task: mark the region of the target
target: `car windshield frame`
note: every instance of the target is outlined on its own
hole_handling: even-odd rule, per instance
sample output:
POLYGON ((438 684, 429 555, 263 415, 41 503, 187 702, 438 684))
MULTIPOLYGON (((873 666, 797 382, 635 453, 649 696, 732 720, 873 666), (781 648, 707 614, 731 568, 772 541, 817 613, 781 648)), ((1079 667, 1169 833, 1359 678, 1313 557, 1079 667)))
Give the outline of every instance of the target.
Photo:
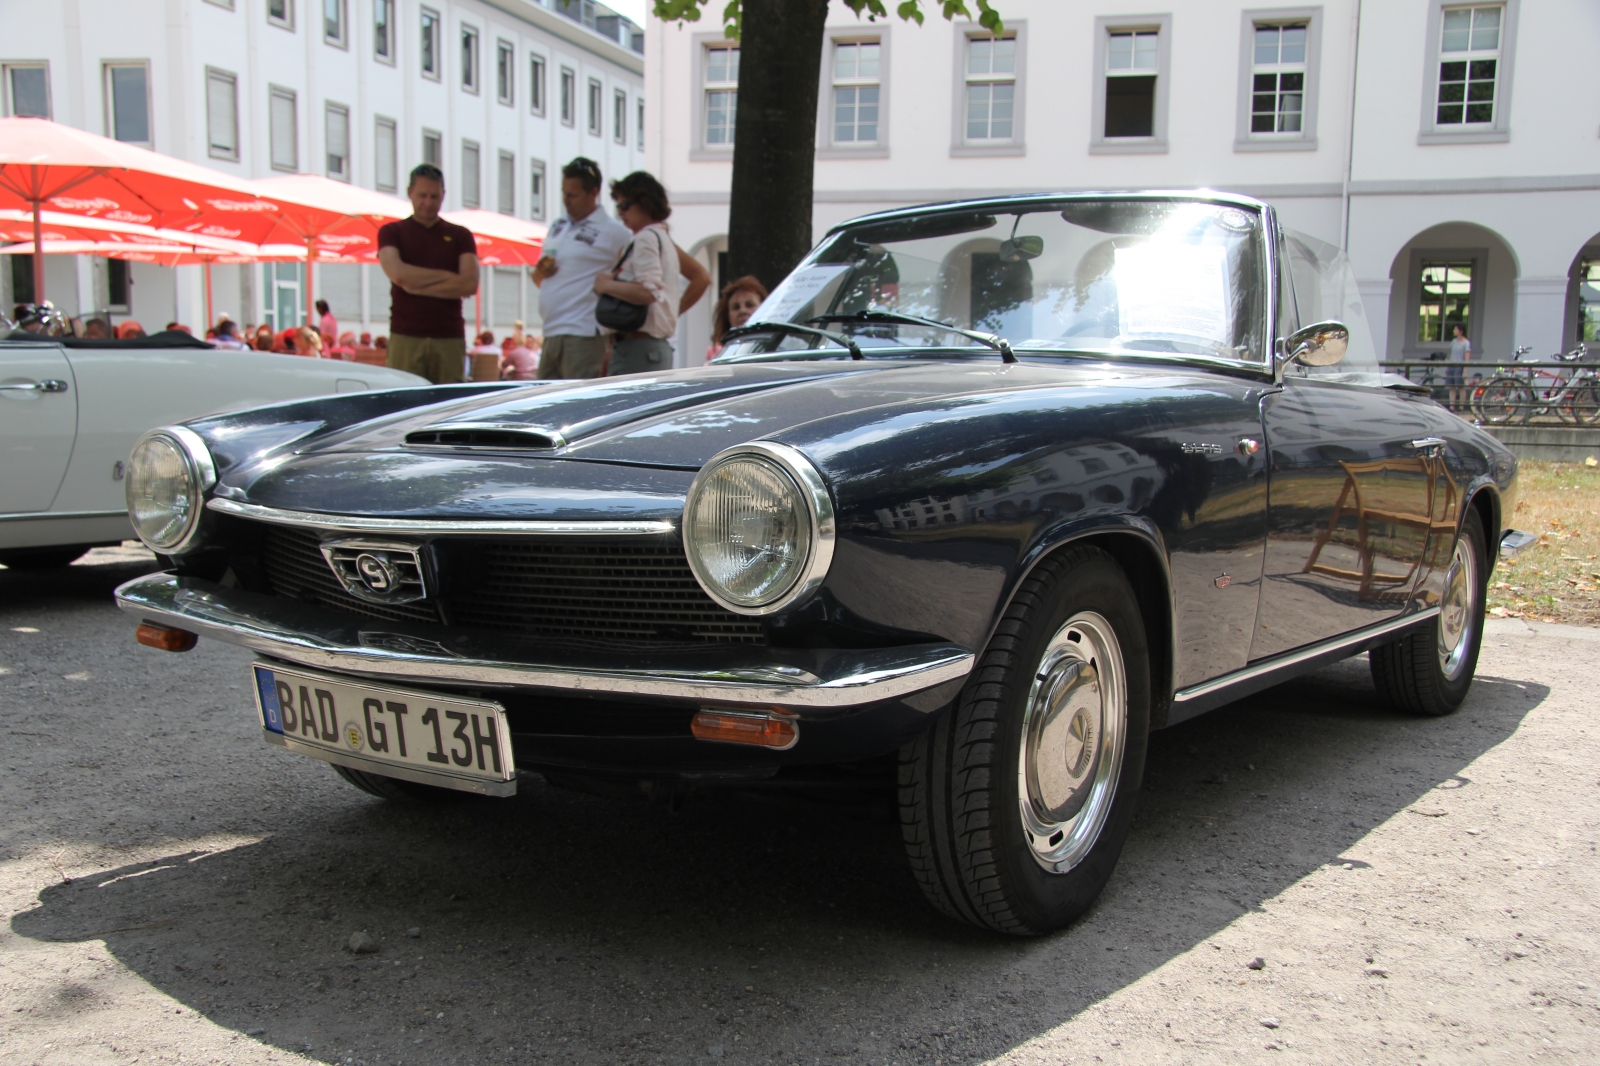
MULTIPOLYGON (((840 324, 840 316, 851 312, 838 298, 846 283, 837 285, 820 314, 799 318, 833 282, 827 272, 843 263, 850 273, 860 261, 848 259, 850 252, 875 245, 879 253, 911 240, 947 239, 984 230, 986 239, 1003 229, 1017 238, 1029 215, 1105 232, 1108 241, 1149 248, 1152 243, 1093 216, 1091 205, 1102 202, 1113 217, 1119 205, 1171 205, 1168 213, 1127 211, 1129 219, 1177 218, 1184 208, 1235 210, 1251 215, 1242 229, 1235 215, 1228 229, 1242 235, 1225 249, 1225 267, 1236 298, 1222 309, 1230 339, 1246 338, 1249 346, 1214 343, 1208 352, 1197 342, 1186 348, 1166 340, 1134 347, 1100 339, 1075 344, 1069 338, 1009 338, 1018 358, 1065 357, 1166 362, 1181 360, 1275 376, 1278 369, 1276 334, 1279 266, 1279 224, 1272 206, 1250 197, 1207 191, 1154 191, 1131 193, 1043 193, 926 205, 869 215, 835 226, 762 305, 715 362, 803 360, 842 357, 845 353, 780 333, 783 322, 826 325, 851 335, 869 358, 997 358, 994 350, 959 334, 957 330, 1002 333, 953 316, 933 314, 913 303, 911 310, 884 305, 875 309, 949 321, 952 330, 941 335, 930 327, 867 321, 840 324), (796 278, 815 288, 809 301, 787 294, 796 278), (772 316, 773 331, 761 331, 762 315, 772 316), (901 331, 921 334, 911 341, 899 335, 901 331)), ((1038 258, 1042 247, 1017 240, 1023 261, 1038 258)), ((1175 241, 1186 248, 1219 248, 1216 238, 1205 241, 1175 241)), ((1012 305, 1029 313, 1043 301, 1031 300, 1012 305)), ((1105 269, 1090 281, 1104 281, 1105 269)))

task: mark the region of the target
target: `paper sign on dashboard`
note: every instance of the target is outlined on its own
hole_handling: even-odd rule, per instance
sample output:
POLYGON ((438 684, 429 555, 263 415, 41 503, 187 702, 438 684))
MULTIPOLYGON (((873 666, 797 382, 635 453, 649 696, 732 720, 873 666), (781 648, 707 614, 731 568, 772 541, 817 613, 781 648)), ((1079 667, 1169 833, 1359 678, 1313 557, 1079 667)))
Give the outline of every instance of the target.
POLYGON ((794 315, 811 302, 839 275, 851 268, 849 264, 814 265, 791 275, 767 298, 751 317, 750 322, 791 321, 794 315))

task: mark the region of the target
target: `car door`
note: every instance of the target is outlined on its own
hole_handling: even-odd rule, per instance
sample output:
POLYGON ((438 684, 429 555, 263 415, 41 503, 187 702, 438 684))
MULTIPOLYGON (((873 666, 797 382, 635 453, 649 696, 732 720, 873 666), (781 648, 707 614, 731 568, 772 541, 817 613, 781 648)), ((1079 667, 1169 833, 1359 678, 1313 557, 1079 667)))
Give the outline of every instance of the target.
POLYGON ((0 515, 49 511, 57 494, 72 455, 77 424, 76 392, 70 367, 59 346, 39 344, 0 344, 0 515))
POLYGON ((1260 608, 1250 659, 1260 659, 1383 621, 1400 613, 1409 602, 1421 573, 1434 507, 1435 471, 1439 446, 1420 403, 1372 386, 1298 375, 1291 368, 1280 389, 1263 398, 1263 422, 1269 458, 1268 535, 1260 608))

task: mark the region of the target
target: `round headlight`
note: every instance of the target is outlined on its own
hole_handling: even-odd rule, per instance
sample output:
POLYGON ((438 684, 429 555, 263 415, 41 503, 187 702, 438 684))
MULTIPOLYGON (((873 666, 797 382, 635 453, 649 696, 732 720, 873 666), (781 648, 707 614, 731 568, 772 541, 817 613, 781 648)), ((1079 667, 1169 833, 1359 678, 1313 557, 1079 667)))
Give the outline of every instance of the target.
POLYGON ((170 427, 149 432, 135 447, 129 459, 125 483, 130 520, 139 538, 154 551, 169 555, 186 547, 199 523, 205 489, 215 482, 214 466, 201 438, 183 427, 170 427))
POLYGON ((780 610, 815 589, 826 575, 831 558, 834 532, 831 502, 819 475, 802 454, 789 447, 762 442, 741 446, 712 460, 697 477, 686 500, 683 529, 687 556, 695 576, 708 594, 728 609, 744 614, 768 614, 780 610))

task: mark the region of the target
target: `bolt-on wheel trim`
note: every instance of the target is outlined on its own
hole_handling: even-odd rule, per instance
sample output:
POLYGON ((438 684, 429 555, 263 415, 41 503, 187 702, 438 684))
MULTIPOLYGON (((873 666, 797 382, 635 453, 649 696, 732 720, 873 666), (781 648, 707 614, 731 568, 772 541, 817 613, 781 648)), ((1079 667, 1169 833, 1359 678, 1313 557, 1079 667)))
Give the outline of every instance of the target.
POLYGON ((1097 613, 1085 611, 1070 617, 1048 643, 1035 672, 1026 707, 1018 772, 1019 813, 1035 860, 1052 873, 1065 873, 1081 862, 1098 839, 1112 807, 1122 766, 1126 741, 1127 675, 1120 644, 1108 619, 1097 613))
POLYGON ((1458 538, 1446 577, 1438 621, 1438 652, 1440 668, 1445 678, 1453 682, 1460 676, 1475 640, 1473 629, 1478 623, 1477 599, 1479 595, 1478 564, 1477 554, 1469 540, 1464 536, 1458 538))

